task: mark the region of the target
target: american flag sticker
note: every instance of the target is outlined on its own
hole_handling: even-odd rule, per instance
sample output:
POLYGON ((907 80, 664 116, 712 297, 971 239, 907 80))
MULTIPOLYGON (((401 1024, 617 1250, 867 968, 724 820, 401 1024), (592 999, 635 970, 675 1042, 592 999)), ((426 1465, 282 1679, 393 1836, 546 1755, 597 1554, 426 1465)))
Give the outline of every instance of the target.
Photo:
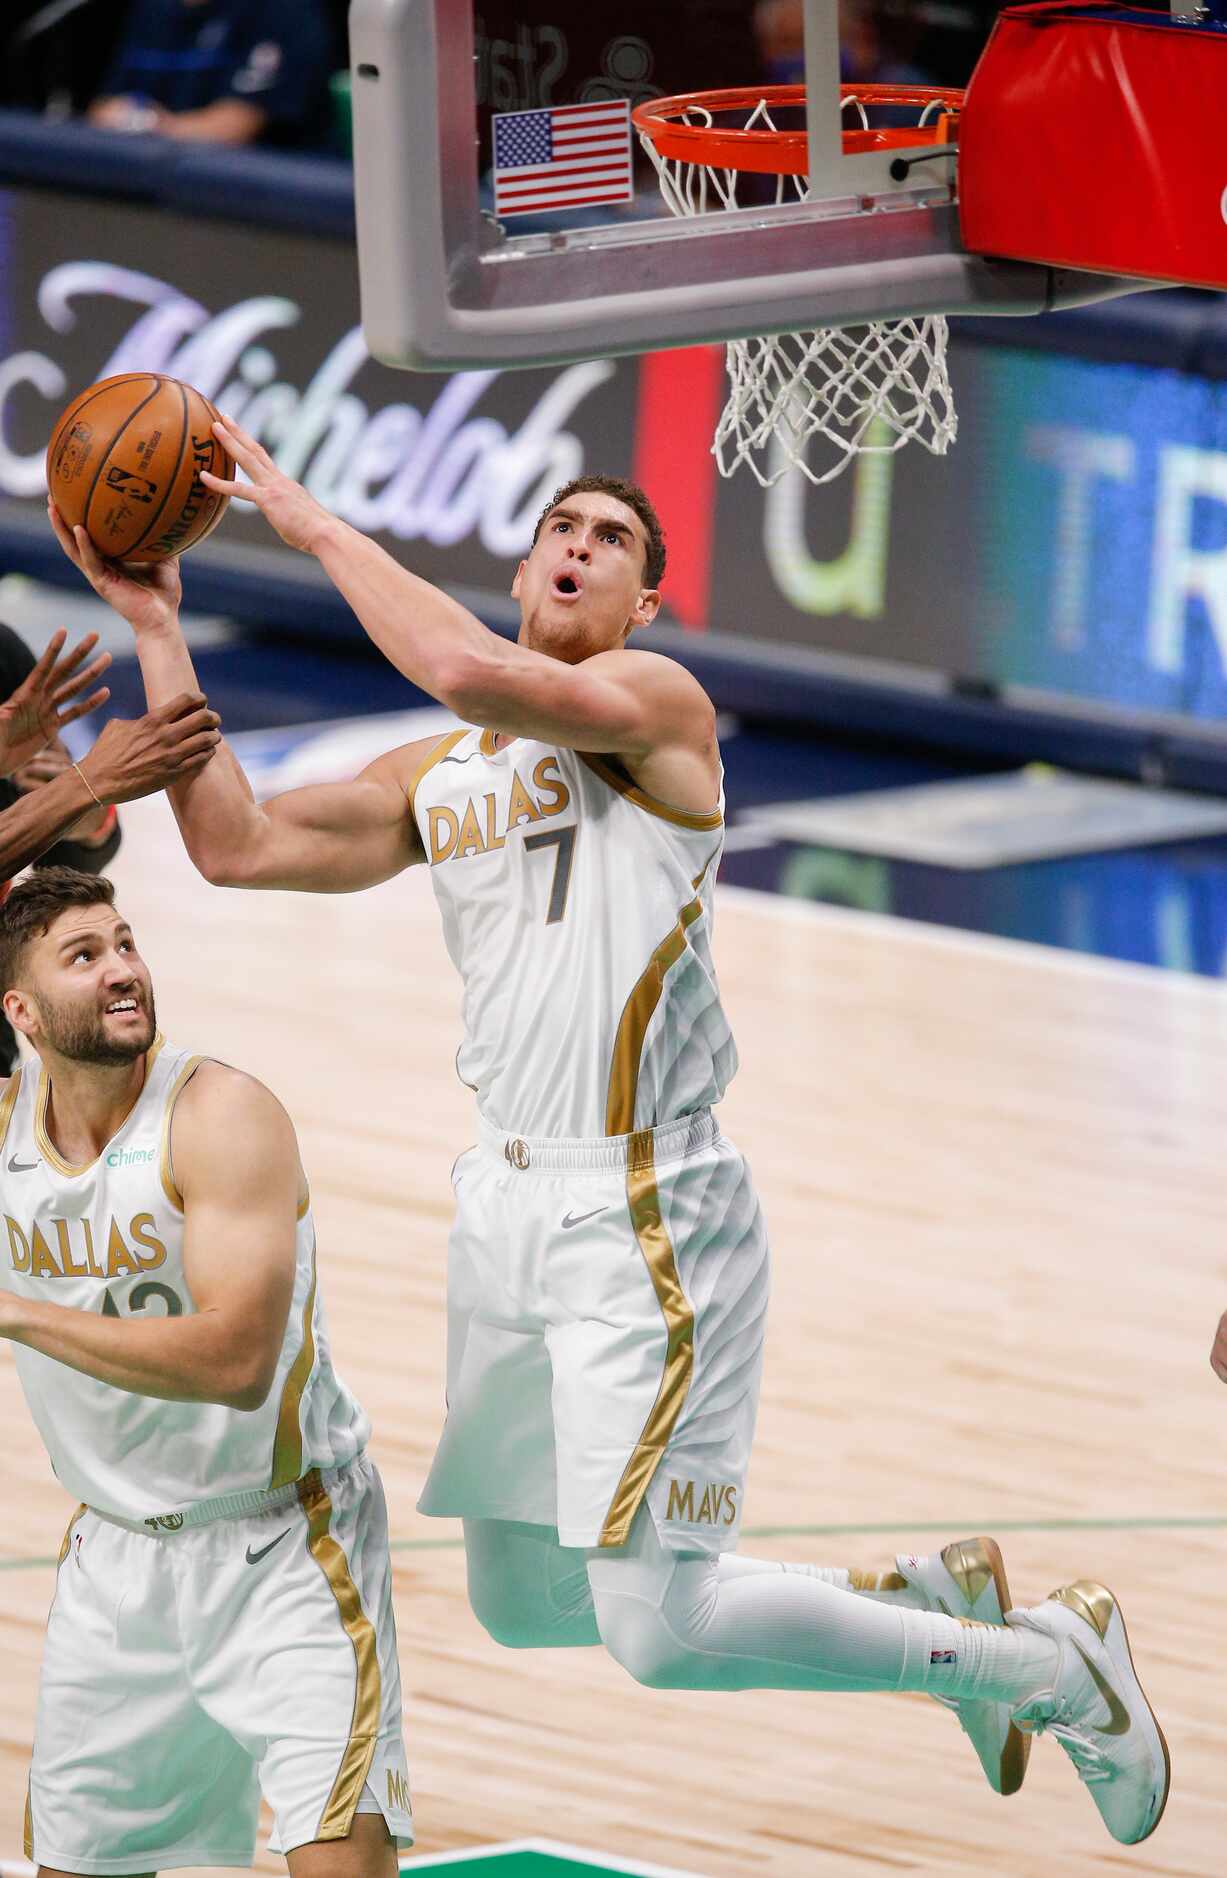
POLYGON ((629 100, 497 114, 493 119, 495 214, 502 216, 633 200, 629 100))

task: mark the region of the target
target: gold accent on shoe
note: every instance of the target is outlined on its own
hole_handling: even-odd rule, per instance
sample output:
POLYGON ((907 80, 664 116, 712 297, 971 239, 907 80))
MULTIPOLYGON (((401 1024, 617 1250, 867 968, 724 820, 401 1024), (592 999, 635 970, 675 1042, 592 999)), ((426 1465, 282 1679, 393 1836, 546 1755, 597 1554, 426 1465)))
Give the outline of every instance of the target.
POLYGON ((1106 1641, 1107 1631, 1116 1607, 1115 1599, 1106 1587, 1096 1581, 1076 1581, 1051 1593, 1050 1600, 1064 1604, 1093 1626, 1102 1641, 1106 1641))
POLYGON ((908 1586, 908 1580, 896 1571, 873 1572, 855 1568, 848 1568, 849 1589, 856 1592, 896 1592, 906 1590, 908 1586))
POLYGON ((942 1562, 970 1604, 974 1605, 995 1574, 983 1540, 973 1539, 948 1544, 941 1553, 942 1562))

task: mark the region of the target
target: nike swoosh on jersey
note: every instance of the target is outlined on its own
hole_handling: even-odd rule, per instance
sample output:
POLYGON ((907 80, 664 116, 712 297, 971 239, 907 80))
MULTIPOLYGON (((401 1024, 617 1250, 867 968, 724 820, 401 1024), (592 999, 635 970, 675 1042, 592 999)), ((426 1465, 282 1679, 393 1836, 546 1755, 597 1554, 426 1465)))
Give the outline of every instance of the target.
POLYGON ((246 1563, 255 1564, 259 1562, 286 1537, 293 1528, 287 1528, 271 1542, 256 1552, 249 1547, 246 1552, 246 1563))
POLYGON ((1109 1735, 1118 1736, 1126 1734, 1131 1729, 1131 1719, 1125 1706, 1094 1664, 1075 1640, 1071 1639, 1075 1648, 1085 1664, 1098 1691, 1103 1698, 1109 1710, 1110 1720, 1107 1724, 1098 1724, 1099 1731, 1109 1735))
POLYGON ((39 1164, 37 1160, 32 1163, 20 1163, 15 1155, 8 1161, 8 1168, 10 1172, 18 1173, 25 1171, 33 1171, 39 1164))
POLYGON ((608 1206, 602 1206, 580 1216, 572 1216, 569 1211, 561 1221, 562 1229, 567 1230, 579 1225, 603 1212, 608 1210, 608 1206))

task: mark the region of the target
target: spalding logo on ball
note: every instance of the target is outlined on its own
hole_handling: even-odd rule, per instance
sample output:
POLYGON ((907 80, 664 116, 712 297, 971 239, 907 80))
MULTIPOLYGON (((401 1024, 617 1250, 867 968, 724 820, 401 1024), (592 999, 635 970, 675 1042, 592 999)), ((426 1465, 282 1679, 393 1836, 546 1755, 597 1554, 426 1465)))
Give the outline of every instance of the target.
POLYGON ((128 373, 99 381, 75 397, 55 424, 47 455, 47 482, 52 499, 69 529, 83 524, 97 550, 107 558, 149 563, 177 556, 198 544, 216 527, 230 499, 209 489, 200 478, 203 470, 230 481, 234 475, 233 461, 210 428, 219 415, 210 401, 188 384, 154 373, 128 373))

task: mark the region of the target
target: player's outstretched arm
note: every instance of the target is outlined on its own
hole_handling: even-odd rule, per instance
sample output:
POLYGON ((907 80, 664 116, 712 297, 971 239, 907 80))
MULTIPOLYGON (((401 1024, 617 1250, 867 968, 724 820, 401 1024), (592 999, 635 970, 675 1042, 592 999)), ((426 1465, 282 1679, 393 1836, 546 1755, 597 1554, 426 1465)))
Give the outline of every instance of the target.
POLYGON ((214 1403, 249 1412, 262 1406, 272 1384, 285 1330, 294 1281, 296 1219, 304 1184, 293 1127, 279 1103, 262 1084, 224 1065, 204 1063, 179 1098, 173 1123, 173 1163, 183 1202, 185 1228, 184 1269, 194 1311, 164 1318, 115 1317, 22 1299, 0 1290, 0 1334, 115 1388, 164 1400, 214 1403))
MULTIPOLYGON (((398 754, 373 765, 353 782, 297 790, 259 804, 233 751, 223 741, 207 773, 191 776, 167 792, 189 856, 205 878, 217 885, 327 892, 353 891, 385 880, 422 857, 400 785, 398 754)), ((181 584, 175 560, 137 567, 108 561, 98 554, 84 529, 69 530, 52 503, 48 505, 49 519, 63 551, 101 597, 132 626, 148 703, 153 707, 198 682, 180 623, 181 584)), ((409 777, 415 768, 412 745, 405 754, 409 777)))
POLYGON ((668 773, 685 792, 710 804, 717 768, 714 708, 696 680, 674 661, 644 653, 630 662, 614 651, 573 666, 500 638, 448 594, 405 569, 373 541, 327 512, 304 488, 282 473, 262 446, 229 419, 213 427, 249 480, 241 483, 204 475, 209 487, 254 504, 288 545, 317 557, 374 642, 405 676, 467 721, 513 735, 538 738, 589 751, 625 753, 630 759, 667 751, 681 755, 668 773))
POLYGON ((136 721, 111 719, 86 757, 0 813, 0 878, 7 878, 45 852, 89 809, 134 800, 166 788, 178 779, 198 773, 210 761, 219 742, 219 719, 199 693, 183 695, 136 721))

